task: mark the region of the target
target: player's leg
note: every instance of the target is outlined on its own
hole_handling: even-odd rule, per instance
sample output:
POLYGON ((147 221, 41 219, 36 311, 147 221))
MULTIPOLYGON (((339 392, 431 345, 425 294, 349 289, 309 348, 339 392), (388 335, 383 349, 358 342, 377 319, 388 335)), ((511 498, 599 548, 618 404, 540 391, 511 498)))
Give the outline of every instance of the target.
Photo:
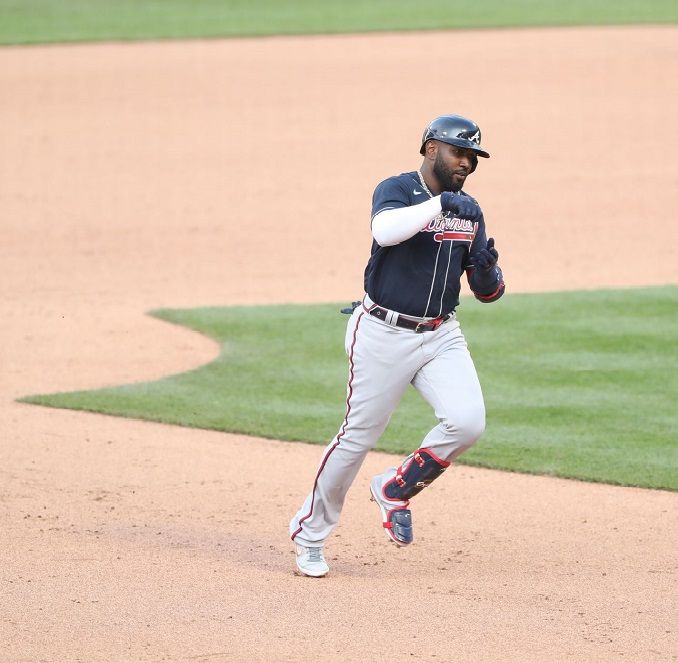
POLYGON ((345 497, 367 453, 377 442, 402 396, 417 370, 419 357, 416 347, 420 344, 415 335, 395 329, 367 315, 362 309, 356 312, 349 323, 349 374, 346 414, 339 432, 324 451, 311 492, 290 522, 290 536, 297 544, 308 547, 321 546, 338 521, 345 497))
POLYGON ((437 338, 432 338, 428 352, 432 357, 417 373, 413 380, 413 385, 432 407, 439 422, 427 435, 421 443, 421 448, 430 449, 441 461, 450 463, 475 443, 485 430, 485 407, 481 387, 474 364, 459 326, 456 321, 437 338))
MULTIPOLYGON (((439 421, 438 425, 430 431, 418 448, 397 467, 392 467, 372 479, 372 494, 376 494, 383 512, 390 505, 393 509, 409 507, 409 500, 443 473, 452 460, 469 448, 482 434, 485 424, 485 411, 482 393, 474 365, 462 334, 455 320, 437 331, 424 335, 424 352, 428 360, 417 372, 412 382, 415 387, 433 408, 439 421)), ((408 529, 398 532, 396 523, 386 534, 399 545, 406 545, 412 541, 411 516, 408 511, 408 529)))

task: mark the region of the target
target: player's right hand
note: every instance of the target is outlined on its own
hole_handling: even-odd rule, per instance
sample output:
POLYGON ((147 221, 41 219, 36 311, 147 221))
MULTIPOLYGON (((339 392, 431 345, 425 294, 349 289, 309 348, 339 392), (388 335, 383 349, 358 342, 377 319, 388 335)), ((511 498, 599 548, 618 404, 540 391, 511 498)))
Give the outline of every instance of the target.
POLYGON ((479 250, 474 257, 474 263, 476 268, 484 272, 489 272, 494 268, 498 261, 498 252, 494 246, 494 238, 489 238, 486 247, 479 250))
POLYGON ((478 204, 471 198, 458 193, 445 191, 440 195, 442 210, 451 212, 457 217, 467 219, 473 221, 477 219, 482 215, 482 211, 478 204))

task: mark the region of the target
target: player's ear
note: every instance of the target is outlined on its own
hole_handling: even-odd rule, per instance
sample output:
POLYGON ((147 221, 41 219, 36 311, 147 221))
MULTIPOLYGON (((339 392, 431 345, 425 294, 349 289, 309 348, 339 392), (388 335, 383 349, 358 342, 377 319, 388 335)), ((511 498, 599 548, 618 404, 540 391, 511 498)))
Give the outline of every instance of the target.
POLYGON ((434 140, 428 140, 425 145, 425 158, 435 159, 436 153, 437 155, 438 143, 434 140))

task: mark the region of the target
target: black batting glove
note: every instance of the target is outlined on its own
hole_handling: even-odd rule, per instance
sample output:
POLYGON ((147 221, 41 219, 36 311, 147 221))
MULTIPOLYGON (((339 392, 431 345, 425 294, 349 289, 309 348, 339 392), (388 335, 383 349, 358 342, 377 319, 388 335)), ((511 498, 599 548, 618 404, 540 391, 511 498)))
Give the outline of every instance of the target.
POLYGON ((498 261, 498 253, 494 246, 494 238, 489 238, 486 247, 481 249, 474 257, 474 264, 477 269, 483 272, 489 273, 493 271, 498 261))
POLYGON ((494 246, 494 238, 489 238, 485 248, 480 249, 472 258, 474 269, 470 279, 470 284, 473 291, 477 294, 482 294, 493 292, 502 278, 502 274, 500 269, 497 265, 498 257, 498 253, 494 246))
POLYGON ((472 199, 457 193, 444 191, 440 197, 442 210, 451 212, 457 217, 467 219, 472 221, 478 219, 482 214, 481 207, 472 199))

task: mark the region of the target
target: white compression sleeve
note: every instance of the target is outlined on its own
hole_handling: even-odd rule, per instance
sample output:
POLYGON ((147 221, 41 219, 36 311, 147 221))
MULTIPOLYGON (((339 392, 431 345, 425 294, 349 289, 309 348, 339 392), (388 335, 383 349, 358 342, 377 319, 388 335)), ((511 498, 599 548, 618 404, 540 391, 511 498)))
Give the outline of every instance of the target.
POLYGON ((425 227, 430 221, 442 212, 440 196, 436 196, 420 204, 407 207, 387 209, 380 212, 372 219, 372 236, 381 247, 396 245, 410 238, 425 227))

